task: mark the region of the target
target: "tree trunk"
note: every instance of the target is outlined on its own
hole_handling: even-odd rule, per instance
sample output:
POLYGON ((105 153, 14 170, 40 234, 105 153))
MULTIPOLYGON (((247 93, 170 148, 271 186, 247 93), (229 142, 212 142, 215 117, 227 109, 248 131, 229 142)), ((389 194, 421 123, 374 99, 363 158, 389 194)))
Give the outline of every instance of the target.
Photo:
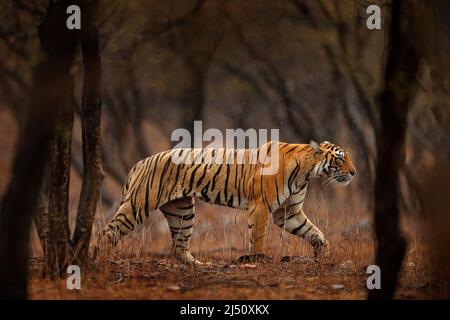
POLYGON ((48 237, 50 240, 47 245, 46 266, 46 276, 53 278, 65 274, 67 246, 70 238, 69 223, 69 190, 71 159, 71 146, 73 123, 73 78, 69 73, 61 80, 62 92, 64 95, 64 101, 60 106, 57 114, 56 131, 55 137, 52 143, 50 165, 50 171, 48 177, 48 231, 48 237))
MULTIPOLYGON (((48 207, 48 177, 50 169, 49 163, 46 163, 44 170, 43 183, 40 190, 39 194, 39 198, 35 214, 33 219, 39 239, 41 244, 44 257, 47 257, 49 238, 49 230, 48 207)), ((45 277, 46 275, 46 270, 43 270, 42 276, 45 277)))
POLYGON ((73 78, 68 74, 61 82, 61 92, 65 94, 65 100, 58 109, 57 115, 55 136, 51 143, 50 156, 50 160, 46 166, 42 188, 39 201, 34 220, 44 254, 45 262, 44 276, 54 278, 64 274, 66 267, 66 256, 70 235, 68 220, 69 212, 69 191, 71 156, 71 144, 73 124, 73 78))
POLYGON ((397 281, 407 243, 399 227, 398 187, 399 177, 399 168, 403 165, 405 137, 409 105, 414 92, 414 86, 419 64, 419 58, 415 49, 410 41, 404 22, 412 23, 412 21, 400 21, 402 13, 408 13, 407 2, 393 1, 389 51, 385 76, 385 86, 379 103, 380 117, 380 133, 377 137, 377 159, 375 189, 375 222, 377 242, 376 263, 381 269, 381 290, 374 289, 369 292, 369 299, 392 299, 397 285, 397 281))
POLYGON ((39 27, 39 35, 43 53, 41 60, 33 69, 33 83, 29 99, 25 123, 23 128, 19 135, 13 166, 11 181, 3 199, 0 214, 0 266, 0 298, 19 299, 26 299, 27 287, 27 269, 30 228, 33 214, 36 209, 37 202, 44 172, 45 165, 49 158, 50 145, 54 132, 57 112, 56 108, 62 105, 64 98, 64 93, 59 89, 61 79, 65 78, 69 72, 73 59, 76 47, 76 34, 66 29, 66 9, 70 1, 50 1, 43 23, 39 27))
POLYGON ((85 265, 87 257, 93 222, 99 199, 101 186, 104 175, 102 167, 102 160, 101 133, 100 129, 101 119, 101 63, 99 47, 98 31, 96 23, 96 19, 98 4, 97 0, 86 0, 82 2, 82 11, 84 14, 84 23, 81 36, 81 43, 83 58, 84 74, 83 93, 81 110, 82 130, 83 170, 83 177, 81 193, 78 208, 76 225, 73 238, 71 242, 74 250, 71 258, 73 263, 81 265, 85 265))
MULTIPOLYGON (((204 73, 201 71, 190 71, 190 75, 188 83, 186 88, 184 88, 182 97, 181 101, 182 115, 181 127, 186 128, 190 132, 191 136, 191 143, 194 144, 194 121, 198 120, 202 120, 202 116, 204 105, 205 100, 204 91, 204 73)), ((193 148, 197 146, 192 145, 193 148)))

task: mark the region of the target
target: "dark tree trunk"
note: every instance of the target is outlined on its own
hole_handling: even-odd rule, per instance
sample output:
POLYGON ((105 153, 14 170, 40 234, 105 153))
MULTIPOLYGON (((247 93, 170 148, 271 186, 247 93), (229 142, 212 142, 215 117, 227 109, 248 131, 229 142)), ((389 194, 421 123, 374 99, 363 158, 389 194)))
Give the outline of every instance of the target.
POLYGON ((65 92, 65 102, 58 108, 57 115, 55 136, 51 143, 50 156, 50 160, 46 165, 43 184, 40 194, 39 203, 34 217, 34 221, 41 244, 45 260, 45 265, 44 276, 51 277, 57 277, 64 274, 66 267, 66 259, 67 247, 70 237, 70 233, 68 225, 69 205, 69 189, 71 157, 71 143, 73 124, 73 78, 68 74, 61 82, 61 92, 65 92))
MULTIPOLYGON (((204 70, 200 71, 190 71, 191 76, 188 84, 186 88, 184 89, 181 102, 182 114, 182 127, 187 129, 191 135, 191 143, 194 143, 194 121, 202 119, 203 108, 205 103, 204 88, 204 70)), ((193 148, 197 146, 192 145, 193 148)))
POLYGON ((50 277, 58 277, 65 274, 67 246, 70 238, 69 223, 69 190, 71 159, 71 144, 73 124, 73 78, 69 73, 61 80, 62 92, 64 95, 64 101, 59 107, 56 124, 56 133, 51 148, 50 171, 48 177, 48 239, 46 261, 46 275, 50 277))
POLYGON ((71 242, 74 247, 73 253, 71 258, 73 263, 83 265, 86 263, 93 222, 99 199, 101 186, 104 176, 102 165, 101 131, 100 132, 101 116, 101 63, 99 47, 98 30, 96 23, 96 17, 98 4, 97 0, 91 1, 87 0, 83 2, 82 10, 84 14, 84 23, 81 36, 81 43, 83 58, 84 74, 83 93, 81 110, 82 128, 83 172, 83 177, 81 193, 78 208, 76 225, 73 238, 71 242))
POLYGON ((404 161, 404 148, 409 104, 414 92, 414 86, 419 64, 419 58, 408 34, 406 22, 411 24, 413 21, 401 21, 403 14, 408 12, 407 2, 393 1, 389 52, 385 76, 385 86, 379 103, 381 131, 377 137, 377 159, 375 189, 375 222, 377 242, 376 263, 381 269, 381 289, 376 289, 369 291, 369 299, 389 299, 393 298, 397 284, 398 277, 407 243, 399 227, 399 213, 398 198, 399 170, 404 161))
MULTIPOLYGON (((49 163, 47 163, 44 170, 43 184, 39 193, 39 198, 35 214, 33 219, 39 239, 41 244, 44 257, 47 257, 49 238, 49 228, 48 205, 48 183, 49 179, 48 177, 50 169, 49 163)), ((42 276, 45 277, 46 275, 46 270, 43 270, 42 276)))
POLYGON ((50 2, 44 21, 39 27, 39 35, 43 53, 42 60, 33 68, 33 84, 31 89, 24 127, 20 133, 14 160, 11 181, 2 202, 0 217, 0 269, 0 298, 14 298, 25 299, 27 292, 27 268, 30 228, 33 214, 36 209, 37 202, 46 163, 49 159, 50 145, 54 133, 57 111, 57 107, 62 105, 65 93, 60 90, 60 81, 66 77, 69 72, 73 59, 76 47, 76 34, 66 28, 66 16, 65 11, 70 2, 61 0, 50 2))
MULTIPOLYGON (((200 58, 200 52, 196 47, 192 48, 191 46, 180 46, 172 44, 172 48, 180 55, 184 63, 187 77, 185 86, 182 90, 180 102, 182 118, 181 116, 180 126, 188 130, 191 135, 191 142, 193 148, 194 146, 194 121, 202 120, 205 101, 205 83, 212 57, 215 51, 215 45, 204 53, 204 57, 200 58)), ((173 141, 172 141, 172 146, 178 143, 173 141)))

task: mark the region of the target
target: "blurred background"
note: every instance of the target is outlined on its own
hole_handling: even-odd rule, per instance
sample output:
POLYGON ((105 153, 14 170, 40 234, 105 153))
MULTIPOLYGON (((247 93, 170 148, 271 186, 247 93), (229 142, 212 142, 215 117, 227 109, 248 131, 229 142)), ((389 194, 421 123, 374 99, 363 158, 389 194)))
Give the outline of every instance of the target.
MULTIPOLYGON (((356 178, 346 189, 331 185, 324 191, 314 182, 308 193, 305 212, 332 238, 357 256, 354 242, 345 243, 347 238, 373 244, 372 229, 373 192, 376 162, 376 141, 380 128, 377 104, 382 87, 387 56, 391 1, 341 0, 337 1, 313 0, 248 1, 244 0, 171 0, 167 1, 139 0, 131 1, 105 0, 99 2, 98 18, 100 54, 102 59, 101 76, 102 109, 101 128, 103 169, 106 175, 102 186, 94 233, 112 217, 120 199, 121 188, 128 171, 141 158, 171 148, 171 132, 179 127, 192 130, 193 120, 203 120, 203 128, 280 129, 280 141, 299 143, 328 140, 349 151, 357 170, 356 178), (382 30, 368 30, 366 8, 374 2, 381 8, 382 30)), ((422 11, 423 23, 416 29, 434 37, 424 37, 422 45, 427 48, 427 58, 421 65, 407 121, 405 153, 400 173, 400 208, 414 241, 421 242, 425 235, 416 233, 415 222, 420 213, 419 183, 443 163, 448 167, 450 132, 448 37, 450 33, 449 12, 436 7, 422 11), (426 23, 431 16, 435 24, 426 23)), ((24 112, 31 83, 32 67, 39 59, 37 26, 44 16, 47 2, 16 0, 0 2, 0 194, 4 193, 8 184, 17 134, 24 122, 24 112)), ((227 257, 246 249, 246 216, 232 209, 201 204, 192 243, 194 253, 226 251, 227 257)), ((69 223, 73 231, 80 193, 83 164, 80 112, 83 68, 81 58, 77 58, 71 69, 74 82, 74 122, 71 150, 69 223)), ((131 234, 123 244, 127 252, 165 252, 170 243, 168 228, 160 213, 155 213, 146 223, 147 228, 131 234)), ((271 226, 271 233, 283 242, 272 249, 275 254, 308 253, 307 245, 271 226)), ((34 230, 34 255, 43 254, 34 230)), ((371 260, 372 249, 365 249, 364 262, 371 260)))

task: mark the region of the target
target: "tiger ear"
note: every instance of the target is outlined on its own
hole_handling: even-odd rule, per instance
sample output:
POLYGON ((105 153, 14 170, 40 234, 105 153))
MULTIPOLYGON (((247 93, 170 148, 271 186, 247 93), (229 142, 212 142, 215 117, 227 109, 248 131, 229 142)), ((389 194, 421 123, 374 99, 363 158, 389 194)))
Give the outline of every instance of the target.
POLYGON ((310 146, 313 148, 314 152, 316 155, 321 153, 322 151, 319 145, 316 141, 312 140, 310 140, 310 146))

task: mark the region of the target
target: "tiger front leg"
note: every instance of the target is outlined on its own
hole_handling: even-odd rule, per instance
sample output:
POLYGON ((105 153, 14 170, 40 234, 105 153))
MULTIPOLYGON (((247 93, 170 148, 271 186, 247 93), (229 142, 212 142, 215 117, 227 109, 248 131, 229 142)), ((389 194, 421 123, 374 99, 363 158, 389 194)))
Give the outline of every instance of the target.
POLYGON ((285 208, 282 208, 273 213, 274 222, 281 228, 289 232, 310 242, 313 248, 315 257, 319 257, 319 254, 329 255, 329 249, 328 242, 325 237, 322 231, 318 227, 313 224, 311 220, 307 218, 302 209, 297 212, 291 212, 285 208))
POLYGON ((264 250, 266 243, 266 236, 269 218, 269 213, 262 205, 258 205, 250 210, 248 218, 249 238, 249 250, 250 254, 262 254, 264 250))
POLYGON ((240 257, 240 258, 234 261, 238 263, 253 262, 257 261, 262 262, 262 261, 271 262, 273 259, 263 253, 265 248, 266 242, 266 236, 269 219, 269 213, 267 209, 262 205, 256 205, 251 207, 249 211, 248 221, 249 235, 249 254, 240 257))

